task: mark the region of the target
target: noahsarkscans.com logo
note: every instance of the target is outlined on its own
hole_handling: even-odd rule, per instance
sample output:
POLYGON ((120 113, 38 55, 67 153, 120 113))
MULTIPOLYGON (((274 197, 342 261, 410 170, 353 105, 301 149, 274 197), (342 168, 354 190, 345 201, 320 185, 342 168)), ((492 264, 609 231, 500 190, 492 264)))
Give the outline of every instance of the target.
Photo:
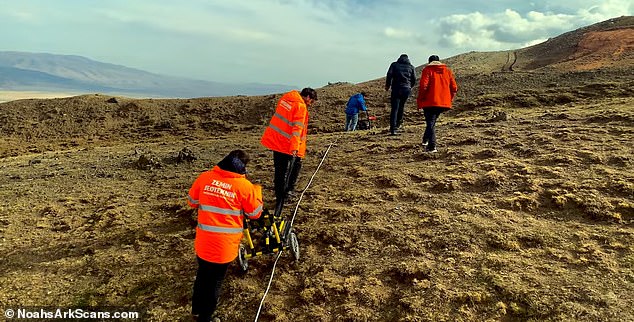
POLYGON ((4 310, 4 317, 8 319, 123 319, 136 320, 141 318, 142 314, 140 309, 105 308, 93 308, 89 309, 81 308, 64 308, 30 307, 28 308, 8 308, 4 310))

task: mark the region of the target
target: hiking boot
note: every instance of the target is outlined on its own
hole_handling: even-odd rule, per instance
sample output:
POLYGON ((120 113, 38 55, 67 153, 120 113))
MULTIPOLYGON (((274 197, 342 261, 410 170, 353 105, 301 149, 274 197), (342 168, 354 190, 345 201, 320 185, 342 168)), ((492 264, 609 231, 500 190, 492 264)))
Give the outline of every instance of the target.
POLYGON ((426 149, 426 152, 429 153, 436 153, 439 151, 435 148, 431 149, 426 149))
POLYGON ((428 142, 427 141, 423 141, 422 144, 422 146, 426 148, 428 146, 428 142))

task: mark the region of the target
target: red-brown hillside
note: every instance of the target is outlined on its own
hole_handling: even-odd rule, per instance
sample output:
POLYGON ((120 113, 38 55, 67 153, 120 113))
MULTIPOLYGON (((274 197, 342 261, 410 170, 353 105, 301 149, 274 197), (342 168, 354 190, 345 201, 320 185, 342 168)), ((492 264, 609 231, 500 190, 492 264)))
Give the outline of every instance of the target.
POLYGON ((485 72, 508 71, 541 71, 548 68, 563 72, 607 68, 622 68, 634 65, 634 16, 628 16, 624 17, 616 18, 572 31, 563 34, 536 45, 522 49, 487 53, 475 52, 468 53, 449 58, 445 61, 455 69, 457 73, 471 74, 485 72))

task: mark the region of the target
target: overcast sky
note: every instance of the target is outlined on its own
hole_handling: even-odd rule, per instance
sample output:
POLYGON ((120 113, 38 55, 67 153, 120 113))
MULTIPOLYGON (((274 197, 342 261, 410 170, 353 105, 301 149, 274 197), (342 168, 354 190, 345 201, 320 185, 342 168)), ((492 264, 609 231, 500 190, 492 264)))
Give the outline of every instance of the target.
POLYGON ((619 16, 633 14, 633 0, 552 0, 544 1, 460 0, 446 1, 404 0, 161 0, 0 0, 0 50, 79 55, 103 62, 117 64, 161 74, 224 82, 255 82, 320 87, 330 82, 343 81, 357 83, 385 76, 388 64, 406 52, 415 66, 424 64, 429 55, 436 54, 443 58, 471 51, 490 51, 522 48, 574 29, 619 16))

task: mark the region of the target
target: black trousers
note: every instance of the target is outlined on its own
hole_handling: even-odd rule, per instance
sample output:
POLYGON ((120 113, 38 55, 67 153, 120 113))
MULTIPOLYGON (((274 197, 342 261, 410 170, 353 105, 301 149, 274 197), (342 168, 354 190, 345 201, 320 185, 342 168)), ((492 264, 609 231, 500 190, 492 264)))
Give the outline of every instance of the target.
POLYGON ((426 125, 425 131, 423 137, 423 143, 426 142, 428 143, 427 150, 434 150, 436 147, 436 139, 435 126, 440 114, 448 110, 447 108, 435 107, 427 107, 423 109, 425 117, 426 125))
POLYGON ((402 124, 404 112, 405 104, 411 93, 411 89, 405 88, 397 88, 392 90, 390 99, 391 103, 390 124, 390 132, 394 133, 402 124))
POLYGON ((302 164, 302 159, 298 157, 295 158, 292 169, 289 167, 294 156, 274 151, 273 152, 275 174, 274 181, 274 185, 276 200, 276 204, 283 200, 288 192, 294 191, 302 164), (285 186, 287 178, 288 176, 288 187, 285 186))
POLYGON ((209 262, 197 257, 198 265, 197 273, 193 288, 192 307, 192 314, 198 315, 198 321, 210 321, 212 316, 216 309, 220 295, 222 283, 226 275, 227 270, 230 263, 222 264, 209 262))

